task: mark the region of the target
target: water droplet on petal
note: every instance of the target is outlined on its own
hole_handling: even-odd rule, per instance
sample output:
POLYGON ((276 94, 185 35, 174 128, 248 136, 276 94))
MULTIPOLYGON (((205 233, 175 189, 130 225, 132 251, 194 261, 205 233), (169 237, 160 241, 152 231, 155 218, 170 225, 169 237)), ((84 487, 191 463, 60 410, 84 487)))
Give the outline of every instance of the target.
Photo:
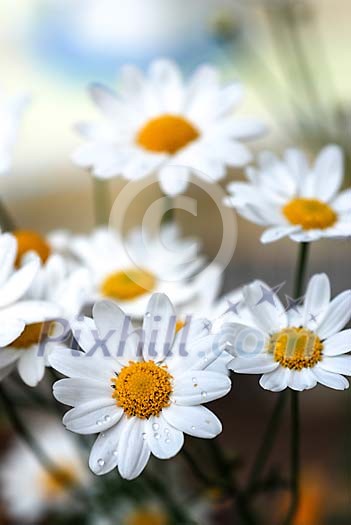
POLYGON ((151 317, 151 313, 150 312, 146 312, 145 317, 150 318, 151 317))
POLYGON ((116 456, 117 456, 118 452, 116 448, 113 452, 113 455, 116 456))
POLYGON ((103 467, 105 465, 105 461, 101 458, 97 461, 99 467, 103 467))
POLYGON ((144 440, 146 440, 147 435, 144 431, 142 434, 143 441, 144 440))
POLYGON ((202 391, 201 394, 201 396, 205 399, 207 396, 207 392, 206 391, 202 391))
POLYGON ((158 423, 154 423, 152 426, 153 430, 157 431, 159 428, 159 424, 158 423))
POLYGON ((157 441, 160 437, 160 434, 159 433, 155 433, 154 436, 154 437, 157 441))
POLYGON ((111 420, 111 416, 110 415, 106 415, 104 418, 105 423, 106 422, 109 422, 111 420))
POLYGON ((191 430, 195 431, 194 430, 197 428, 195 426, 191 426, 191 430))
POLYGON ((168 438, 165 440, 166 444, 168 444, 172 441, 168 438))

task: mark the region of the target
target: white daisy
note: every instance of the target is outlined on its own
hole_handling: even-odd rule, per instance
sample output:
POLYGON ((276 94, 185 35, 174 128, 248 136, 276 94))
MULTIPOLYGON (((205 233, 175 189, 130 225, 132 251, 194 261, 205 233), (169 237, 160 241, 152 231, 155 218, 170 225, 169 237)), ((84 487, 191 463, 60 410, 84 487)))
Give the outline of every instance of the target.
POLYGON ((253 222, 268 227, 260 239, 264 244, 288 236, 296 242, 307 242, 317 240, 323 237, 329 238, 351 236, 351 190, 340 191, 343 179, 343 158, 342 151, 338 146, 330 145, 321 150, 313 166, 309 166, 306 157, 301 151, 293 149, 286 150, 282 161, 269 152, 265 152, 260 155, 258 168, 248 168, 246 172, 249 183, 233 182, 227 187, 231 195, 225 202, 236 209, 242 216, 253 222))
POLYGON ((17 245, 16 238, 10 234, 3 234, 0 238, 0 293, 1 297, 0 304, 0 379, 5 378, 16 366, 23 381, 30 386, 34 386, 43 378, 45 366, 45 357, 38 356, 38 347, 46 322, 59 317, 61 312, 60 308, 46 297, 33 294, 35 287, 35 282, 40 272, 40 263, 38 257, 32 257, 23 266, 16 269, 17 251, 17 245))
POLYGON ((89 462, 91 470, 99 475, 105 474, 117 467, 122 478, 133 479, 145 469, 151 453, 161 459, 171 458, 179 452, 183 445, 185 433, 200 438, 213 438, 221 432, 221 423, 215 415, 201 404, 224 396, 231 389, 230 379, 224 374, 205 370, 218 355, 217 336, 210 334, 207 324, 202 321, 193 321, 175 335, 175 312, 168 298, 162 294, 154 294, 150 300, 143 323, 142 331, 125 333, 125 323, 130 321, 116 304, 110 301, 101 301, 94 306, 93 317, 73 326, 76 338, 85 353, 55 351, 49 358, 52 366, 70 378, 58 381, 54 386, 54 394, 57 400, 74 408, 66 414, 63 421, 69 430, 83 434, 100 433, 92 449, 89 462), (97 349, 97 335, 102 346, 97 349))
POLYGON ((142 317, 151 294, 156 292, 165 293, 176 306, 184 304, 197 293, 196 285, 193 286, 192 277, 201 267, 203 263, 203 257, 198 255, 198 243, 193 239, 182 239, 175 224, 162 227, 159 235, 153 235, 139 228, 132 231, 125 239, 106 227, 97 229, 91 235, 73 237, 70 242, 71 251, 91 273, 91 303, 101 298, 107 298, 115 300, 129 314, 134 317, 142 317))
POLYGON ((244 296, 247 306, 251 313, 251 321, 232 326, 236 331, 236 352, 238 356, 233 361, 233 370, 239 373, 262 374, 260 385, 267 390, 280 391, 288 387, 300 391, 312 388, 319 383, 331 388, 342 390, 348 388, 349 382, 343 375, 351 375, 351 356, 346 354, 351 351, 351 330, 341 330, 351 318, 351 290, 347 290, 330 301, 330 285, 328 277, 324 274, 316 274, 309 282, 302 308, 296 307, 286 311, 279 299, 268 287, 256 282, 244 288, 244 296))
POLYGON ((8 172, 11 166, 13 150, 16 141, 21 118, 24 110, 28 102, 28 97, 22 95, 13 97, 8 100, 0 90, 0 175, 8 172))
POLYGON ((78 487, 88 487, 91 482, 90 474, 81 459, 79 451, 71 435, 55 422, 49 418, 39 418, 31 413, 32 424, 30 430, 38 443, 52 461, 54 465, 58 465, 57 471, 50 473, 45 470, 25 444, 17 440, 6 456, 2 458, 0 470, 0 479, 3 498, 6 504, 8 514, 18 523, 29 522, 36 523, 50 511, 66 513, 71 512, 77 508, 77 503, 72 496, 72 490, 78 487))
POLYGON ((227 166, 243 166, 251 160, 251 153, 242 141, 256 137, 265 130, 260 121, 246 117, 235 118, 232 114, 243 98, 243 88, 238 82, 221 88, 218 70, 206 64, 197 69, 188 82, 184 82, 178 67, 168 60, 157 60, 151 64, 146 76, 132 65, 122 68, 119 95, 100 85, 93 85, 90 89, 91 97, 105 117, 103 121, 96 123, 83 123, 78 126, 79 131, 88 141, 75 152, 73 159, 80 166, 91 168, 96 177, 106 179, 119 175, 133 181, 157 171, 161 187, 166 194, 175 195, 184 191, 187 187, 191 169, 196 169, 208 179, 219 180, 225 176, 227 166))

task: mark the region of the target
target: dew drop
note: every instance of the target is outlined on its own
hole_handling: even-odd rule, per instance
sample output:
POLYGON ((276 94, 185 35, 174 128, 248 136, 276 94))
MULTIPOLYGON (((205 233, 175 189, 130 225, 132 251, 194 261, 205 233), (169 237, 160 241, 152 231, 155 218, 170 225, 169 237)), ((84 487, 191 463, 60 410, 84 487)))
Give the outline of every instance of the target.
POLYGON ((202 391, 201 394, 202 397, 205 398, 207 397, 207 392, 206 391, 202 391))
POLYGON ((195 431, 194 430, 197 428, 195 426, 191 426, 191 430, 195 431))
POLYGON ((156 440, 160 439, 160 434, 159 433, 155 433, 154 436, 154 437, 156 440))
POLYGON ((147 435, 144 431, 142 434, 143 441, 144 440, 146 440, 147 435))
POLYGON ((97 461, 99 467, 103 467, 105 465, 105 461, 101 458, 97 461))
POLYGON ((159 429, 159 424, 158 423, 154 423, 152 426, 153 430, 156 431, 159 429))
POLYGON ((101 426, 102 425, 102 421, 101 420, 97 420, 96 422, 97 426, 101 426))
POLYGON ((110 415, 106 415, 104 418, 105 423, 106 422, 109 422, 111 420, 111 416, 110 415))
POLYGON ((150 318, 151 317, 151 313, 150 312, 146 312, 145 316, 146 318, 150 318))
POLYGON ((168 438, 165 440, 166 444, 168 444, 172 441, 168 438))
POLYGON ((118 453, 117 449, 116 448, 113 452, 113 456, 115 456, 116 457, 118 453))

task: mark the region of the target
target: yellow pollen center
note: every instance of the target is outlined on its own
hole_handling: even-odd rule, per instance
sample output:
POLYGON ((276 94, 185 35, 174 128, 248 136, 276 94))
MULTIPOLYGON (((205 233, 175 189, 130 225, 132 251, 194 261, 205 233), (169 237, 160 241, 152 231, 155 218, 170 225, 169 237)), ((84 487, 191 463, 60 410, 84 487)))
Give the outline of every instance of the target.
POLYGON ((290 327, 282 330, 272 335, 268 344, 267 350, 281 366, 294 370, 301 370, 304 368, 310 368, 315 366, 318 362, 322 360, 323 345, 318 336, 313 332, 307 329, 300 327, 290 327))
POLYGON ((35 344, 39 343, 43 334, 44 323, 33 323, 25 326, 24 330, 20 336, 16 340, 12 342, 9 346, 21 349, 25 349, 30 347, 35 344))
POLYGON ((175 329, 176 333, 180 331, 185 326, 185 322, 181 320, 177 320, 176 323, 175 329))
POLYGON ((68 490, 77 484, 77 475, 71 467, 63 467, 51 473, 46 472, 42 472, 39 480, 40 486, 45 495, 46 498, 52 499, 60 495, 67 490, 68 490))
POLYGON ((156 279, 154 275, 147 271, 135 269, 130 269, 132 270, 121 271, 108 275, 101 284, 101 292, 104 296, 120 300, 128 300, 136 298, 155 289, 156 283, 156 279))
POLYGON ((292 225, 300 225, 304 230, 317 229, 325 229, 334 225, 337 220, 337 215, 333 209, 327 204, 316 199, 300 198, 296 198, 287 203, 283 208, 283 213, 292 225))
POLYGON ((166 514, 162 513, 164 512, 149 510, 142 510, 131 513, 125 520, 125 525, 169 525, 169 520, 166 514))
POLYGON ((154 361, 140 362, 130 361, 129 365, 123 368, 117 377, 111 379, 113 390, 112 398, 116 399, 117 406, 121 407, 128 417, 136 416, 141 419, 147 419, 152 416, 158 416, 162 409, 170 405, 170 396, 172 392, 172 377, 165 366, 158 366, 154 361))
POLYGON ((157 153, 164 153, 173 154, 177 152, 199 137, 200 133, 194 126, 194 125, 184 118, 176 115, 168 114, 164 114, 148 121, 139 131, 136 138, 136 142, 145 149, 157 153))
POLYGON ((28 252, 33 251, 38 255, 43 263, 45 263, 51 253, 51 249, 49 245, 46 241, 43 236, 34 231, 28 230, 15 230, 13 233, 17 241, 17 255, 15 265, 19 268, 21 261, 22 257, 28 252))

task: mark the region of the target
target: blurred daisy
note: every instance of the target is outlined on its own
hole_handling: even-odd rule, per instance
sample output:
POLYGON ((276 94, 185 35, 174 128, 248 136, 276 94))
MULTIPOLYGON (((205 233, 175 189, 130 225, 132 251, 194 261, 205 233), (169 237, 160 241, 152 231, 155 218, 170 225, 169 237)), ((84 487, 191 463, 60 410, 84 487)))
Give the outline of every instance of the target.
POLYGON ((167 294, 176 306, 184 304, 197 293, 196 287, 192 282, 192 276, 203 266, 203 258, 197 254, 199 245, 194 239, 184 239, 180 238, 178 229, 174 224, 162 227, 159 235, 152 235, 141 228, 134 230, 124 239, 113 231, 107 228, 99 228, 90 235, 73 237, 70 242, 72 252, 83 265, 90 270, 91 278, 91 303, 100 298, 113 299, 132 316, 141 318, 152 293, 158 292, 167 294))
MULTIPOLYGON (((0 257, 1 261, 0 284, 1 297, 0 306, 1 333, 0 364, 0 380, 17 368, 20 376, 24 382, 30 386, 34 386, 42 379, 45 369, 46 357, 38 355, 39 346, 43 341, 47 321, 55 320, 62 314, 62 309, 56 302, 49 298, 50 292, 49 278, 47 279, 40 294, 37 288, 38 278, 44 284, 40 274, 42 270, 37 256, 33 256, 18 269, 16 269, 17 249, 16 238, 10 234, 3 234, 0 238, 0 257)), ((50 282, 51 286, 57 288, 60 282, 50 282)), ((55 278, 59 277, 55 273, 55 278)), ((64 300, 68 300, 68 295, 64 300)))
POLYGON ((183 446, 184 433, 201 438, 213 438, 221 432, 221 423, 215 415, 202 405, 225 395, 231 389, 230 379, 224 374, 205 370, 218 355, 217 336, 210 334, 208 325, 201 320, 192 322, 175 334, 175 312, 168 298, 162 294, 154 294, 148 304, 141 333, 134 331, 125 334, 126 316, 114 302, 102 301, 93 307, 93 320, 87 319, 74 327, 76 338, 85 352, 72 354, 55 351, 50 356, 50 363, 55 369, 70 377, 54 384, 54 394, 57 400, 74 408, 65 415, 63 422, 69 430, 83 434, 100 433, 92 449, 89 464, 93 472, 99 475, 105 474, 117 467, 122 478, 133 479, 140 475, 146 466, 151 453, 159 459, 166 459, 175 456, 183 446), (103 353, 96 351, 96 333, 102 338, 103 353))
POLYGON ((341 390, 348 388, 349 382, 343 375, 351 375, 351 356, 346 354, 351 351, 351 330, 341 330, 351 318, 351 290, 347 290, 330 301, 330 285, 328 277, 324 274, 317 274, 309 281, 303 306, 286 311, 276 294, 267 287, 263 287, 261 283, 256 282, 244 288, 244 297, 248 308, 251 312, 252 324, 236 324, 236 348, 238 357, 233 361, 233 370, 239 373, 262 374, 260 385, 265 389, 273 391, 281 391, 288 387, 298 391, 313 388, 318 383, 334 389, 341 390))
POLYGON ((68 259, 69 253, 69 247, 70 233, 64 230, 55 230, 44 236, 39 231, 19 229, 12 232, 17 241, 17 255, 15 264, 18 268, 21 264, 23 259, 29 255, 27 254, 35 253, 40 259, 44 266, 52 254, 60 254, 68 259))
POLYGON ((323 237, 329 238, 351 236, 351 190, 340 191, 343 180, 343 158, 342 151, 338 146, 330 145, 321 150, 312 168, 308 164, 306 157, 300 150, 288 149, 282 161, 269 152, 265 152, 260 155, 258 168, 248 168, 246 172, 249 183, 233 182, 228 187, 231 196, 226 199, 226 204, 235 208, 244 217, 257 224, 268 227, 260 239, 264 244, 288 236, 296 242, 307 242, 317 240, 323 237))
POLYGON ((32 425, 31 432, 40 446, 58 467, 56 471, 50 473, 45 470, 25 444, 20 441, 15 443, 5 458, 2 458, 0 470, 0 479, 3 498, 7 506, 7 513, 18 523, 29 522, 36 523, 50 511, 66 513, 71 512, 77 508, 77 501, 73 496, 74 489, 81 486, 87 487, 91 482, 90 474, 80 457, 79 451, 71 435, 51 419, 45 418, 39 419, 35 417, 32 425))
POLYGON ((169 60, 157 60, 151 64, 146 76, 134 66, 127 66, 122 69, 119 95, 100 85, 94 85, 89 89, 92 99, 104 116, 104 120, 98 123, 81 123, 78 129, 87 142, 78 148, 73 159, 79 166, 92 168, 95 176, 104 180, 121 174, 129 180, 139 179, 157 171, 161 187, 166 194, 175 195, 184 191, 187 187, 191 170, 198 170, 197 175, 218 181, 226 175, 226 166, 243 166, 251 160, 251 153, 243 141, 259 136, 265 130, 261 122, 247 117, 234 117, 232 113, 243 99, 243 88, 238 82, 221 88, 219 74, 215 68, 205 65, 199 68, 186 84, 177 66, 169 60))
POLYGON ((2 91, 0 91, 0 175, 8 172, 12 163, 12 157, 13 151, 17 137, 20 121, 25 108, 28 103, 28 97, 23 95, 17 96, 7 99, 4 95, 2 91))

